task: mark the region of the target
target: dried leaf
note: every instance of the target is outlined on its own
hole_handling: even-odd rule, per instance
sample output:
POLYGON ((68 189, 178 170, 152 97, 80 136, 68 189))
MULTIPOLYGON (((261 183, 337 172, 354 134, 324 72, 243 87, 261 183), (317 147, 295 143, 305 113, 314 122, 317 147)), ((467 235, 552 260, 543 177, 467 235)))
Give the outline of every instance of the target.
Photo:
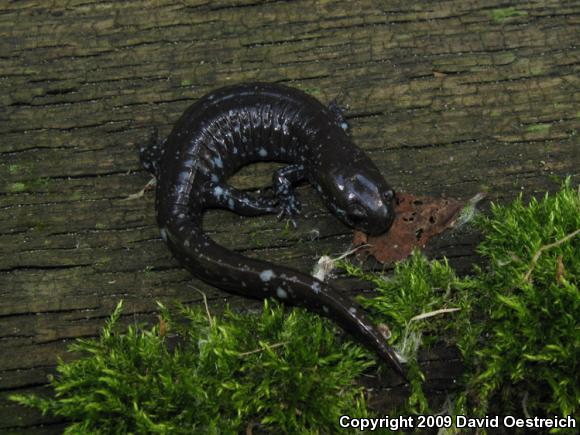
POLYGON ((357 245, 366 244, 371 245, 359 251, 364 255, 371 255, 383 264, 401 260, 410 255, 414 248, 424 248, 429 240, 434 236, 453 226, 466 202, 453 199, 437 198, 422 196, 417 196, 405 193, 397 193, 395 210, 396 216, 391 229, 385 234, 378 236, 371 236, 355 230, 353 244, 357 245))
POLYGON ((168 327, 167 323, 160 315, 159 318, 159 335, 160 337, 164 337, 166 335, 168 327))
POLYGON ((556 276, 556 282, 561 285, 565 272, 565 270, 563 262, 563 256, 559 255, 557 259, 556 276))

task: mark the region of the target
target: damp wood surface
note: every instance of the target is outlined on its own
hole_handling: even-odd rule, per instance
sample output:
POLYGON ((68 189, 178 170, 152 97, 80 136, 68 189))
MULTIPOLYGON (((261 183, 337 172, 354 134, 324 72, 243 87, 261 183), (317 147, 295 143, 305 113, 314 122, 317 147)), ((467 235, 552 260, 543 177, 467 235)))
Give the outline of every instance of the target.
MULTIPOLYGON (((44 384, 74 338, 95 336, 120 298, 125 301, 124 322, 155 321, 155 301, 200 303, 202 289, 216 313, 227 303, 242 310, 255 309, 260 304, 226 294, 196 281, 174 261, 161 240, 155 223, 152 192, 139 199, 127 200, 150 180, 139 164, 137 148, 148 141, 152 125, 165 137, 184 109, 208 91, 227 84, 255 80, 282 83, 302 89, 326 103, 337 97, 347 111, 354 141, 368 153, 396 189, 420 195, 468 198, 483 190, 492 201, 509 202, 522 191, 526 198, 557 189, 563 176, 572 175, 577 183, 580 165, 580 49, 580 3, 559 1, 507 2, 499 0, 445 1, 307 1, 112 1, 78 0, 43 2, 26 0, 0 2, 0 406, 0 430, 9 433, 59 433, 64 423, 7 401, 9 393, 48 392, 44 384)), ((320 255, 347 250, 353 234, 326 210, 309 186, 298 188, 304 211, 295 229, 271 216, 250 219, 215 211, 205 221, 207 231, 221 243, 245 253, 309 272, 320 255)), ((473 251, 479 236, 467 228, 438 238, 428 252, 433 257, 447 256, 459 271, 466 274, 477 259, 473 251)), ((458 370, 457 355, 443 348, 424 357, 433 396, 442 398, 458 370)), ((236 187, 253 188, 270 183, 272 164, 249 166, 234 178, 236 187)), ((385 407, 404 397, 405 389, 386 378, 373 392, 373 401, 385 407)), ((367 286, 339 277, 343 291, 371 291, 367 286)))

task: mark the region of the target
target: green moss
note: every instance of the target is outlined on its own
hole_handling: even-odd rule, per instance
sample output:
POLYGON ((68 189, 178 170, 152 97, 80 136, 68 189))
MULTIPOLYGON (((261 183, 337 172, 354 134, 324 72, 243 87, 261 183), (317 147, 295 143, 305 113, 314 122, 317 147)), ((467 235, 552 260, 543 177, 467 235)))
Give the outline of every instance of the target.
MULTIPOLYGON (((28 180, 25 182, 16 182, 9 184, 9 190, 12 192, 22 192, 31 189, 43 188, 44 189, 48 188, 52 180, 49 178, 44 177, 41 177, 28 180)), ((10 174, 15 174, 20 172, 24 170, 22 166, 18 165, 10 165, 8 169, 10 174)))
POLYGON ((281 232, 280 231, 280 236, 285 239, 290 238, 291 238, 294 233, 294 227, 291 219, 286 219, 284 226, 281 232))
POLYGON ((180 86, 185 87, 191 86, 192 85, 192 81, 188 79, 185 79, 181 81, 180 86))
POLYGON ((508 206, 492 205, 492 216, 476 218, 476 223, 486 237, 477 250, 489 265, 484 269, 476 269, 473 275, 458 279, 446 262, 428 261, 418 253, 396 266, 394 277, 388 279, 379 275, 367 273, 349 264, 343 265, 350 275, 369 280, 376 285, 378 296, 362 302, 373 312, 376 321, 388 324, 392 332, 392 343, 407 360, 411 387, 405 413, 422 413, 431 412, 423 387, 423 376, 416 359, 418 348, 441 340, 457 346, 462 353, 466 370, 461 386, 462 390, 455 398, 454 413, 466 415, 515 414, 521 416, 575 415, 580 407, 580 339, 578 283, 580 279, 580 189, 573 189, 568 178, 558 193, 524 204, 521 197, 508 206), (413 322, 418 314, 453 307, 461 310, 413 322))
POLYGON ((51 178, 47 177, 38 177, 31 180, 30 181, 30 185, 36 188, 48 189, 51 184, 53 181, 51 178))
POLYGON ((151 265, 147 265, 144 269, 142 273, 143 277, 146 278, 150 278, 154 275, 153 270, 153 266, 151 265))
POLYGON ((377 295, 371 298, 359 298, 362 305, 369 309, 377 322, 387 324, 392 334, 391 342, 407 363, 411 391, 405 413, 423 414, 429 412, 428 400, 423 388, 424 375, 419 366, 417 358, 418 351, 421 346, 428 346, 439 340, 448 328, 462 326, 468 320, 469 302, 462 290, 467 283, 459 279, 446 261, 430 261, 417 250, 407 260, 396 265, 394 276, 390 278, 366 272, 348 263, 341 263, 349 275, 372 282, 376 285, 377 295))
POLYGON ((11 164, 9 165, 8 166, 8 170, 9 174, 14 175, 20 172, 22 168, 21 165, 17 164, 11 164))
POLYGON ((295 85, 295 86, 305 92, 314 95, 321 94, 321 88, 318 87, 306 86, 298 81, 295 85))
POLYGON ((526 130, 531 133, 548 133, 551 128, 551 124, 547 123, 537 123, 539 124, 535 124, 528 126, 526 130))
POLYGON ((413 35, 409 34, 396 34, 395 37, 396 40, 402 42, 409 41, 413 39, 413 35))
POLYGON ((12 192, 22 192, 26 190, 27 190, 27 186, 25 183, 21 182, 14 182, 16 183, 11 183, 9 186, 9 190, 12 192))
POLYGON ((513 62, 517 59, 517 56, 512 52, 505 52, 503 53, 499 53, 495 56, 496 62, 497 64, 504 65, 509 64, 513 62))
POLYGON ((572 188, 568 178, 560 192, 552 196, 547 195, 540 201, 533 199, 526 206, 520 198, 508 207, 493 205, 491 218, 480 218, 478 225, 487 236, 477 250, 488 262, 488 269, 473 276, 473 287, 480 289, 477 297, 475 314, 484 320, 472 322, 473 332, 461 337, 460 342, 466 361, 471 364, 463 397, 473 411, 483 415, 494 407, 506 411, 520 403, 525 395, 527 412, 533 415, 571 415, 578 411, 580 395, 580 335, 579 331, 580 303, 578 288, 580 271, 580 191, 572 188), (483 341, 475 337, 487 337, 483 341))
POLYGON ((108 256, 105 256, 98 259, 94 262, 94 266, 97 268, 99 268, 105 266, 111 262, 112 260, 112 258, 108 256))
POLYGON ((492 20, 497 23, 502 23, 507 21, 513 18, 527 16, 529 12, 525 11, 520 11, 513 7, 504 8, 494 9, 489 12, 489 15, 492 20))
POLYGON ((33 219, 35 220, 30 221, 28 225, 31 228, 37 231, 41 231, 45 230, 48 226, 48 223, 44 220, 39 220, 33 219))
POLYGON ((121 314, 120 303, 97 340, 80 340, 71 347, 72 351, 85 357, 68 364, 60 363, 57 376, 50 380, 56 391, 56 399, 45 399, 33 396, 16 395, 11 398, 22 404, 39 408, 44 412, 74 420, 65 433, 195 433, 241 433, 248 428, 285 433, 318 433, 321 427, 332 432, 338 430, 338 417, 348 412, 358 415, 367 415, 361 389, 355 385, 353 380, 371 365, 361 349, 351 344, 339 342, 330 323, 297 309, 286 315, 280 306, 265 304, 261 316, 242 315, 227 311, 223 317, 208 317, 205 310, 183 308, 176 320, 161 306, 164 329, 170 331, 169 335, 161 332, 159 325, 149 330, 131 325, 125 334, 114 331, 121 314), (171 351, 168 347, 169 341, 178 343, 171 351))

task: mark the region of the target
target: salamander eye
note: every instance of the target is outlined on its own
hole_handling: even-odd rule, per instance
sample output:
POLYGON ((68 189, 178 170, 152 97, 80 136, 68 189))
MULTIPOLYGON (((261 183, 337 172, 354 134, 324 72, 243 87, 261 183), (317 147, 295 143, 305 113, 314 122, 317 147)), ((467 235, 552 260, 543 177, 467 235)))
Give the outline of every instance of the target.
POLYGON ((393 200, 395 195, 393 190, 391 189, 383 193, 383 196, 385 200, 390 202, 391 201, 393 200))

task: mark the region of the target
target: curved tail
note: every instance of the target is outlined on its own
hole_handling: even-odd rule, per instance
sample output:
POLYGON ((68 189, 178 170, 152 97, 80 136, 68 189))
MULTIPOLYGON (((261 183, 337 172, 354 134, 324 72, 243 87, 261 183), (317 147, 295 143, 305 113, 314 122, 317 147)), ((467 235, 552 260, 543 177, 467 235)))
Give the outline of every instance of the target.
POLYGON ((190 217, 173 220, 165 227, 161 227, 162 234, 176 258, 194 275, 204 281, 218 288, 247 297, 258 299, 270 297, 278 299, 285 304, 303 307, 329 318, 386 361, 406 380, 404 371, 394 350, 388 345, 384 336, 371 321, 366 318, 362 309, 358 303, 341 295, 330 285, 311 276, 292 269, 268 262, 247 257, 220 246, 202 232, 200 223, 190 217))

